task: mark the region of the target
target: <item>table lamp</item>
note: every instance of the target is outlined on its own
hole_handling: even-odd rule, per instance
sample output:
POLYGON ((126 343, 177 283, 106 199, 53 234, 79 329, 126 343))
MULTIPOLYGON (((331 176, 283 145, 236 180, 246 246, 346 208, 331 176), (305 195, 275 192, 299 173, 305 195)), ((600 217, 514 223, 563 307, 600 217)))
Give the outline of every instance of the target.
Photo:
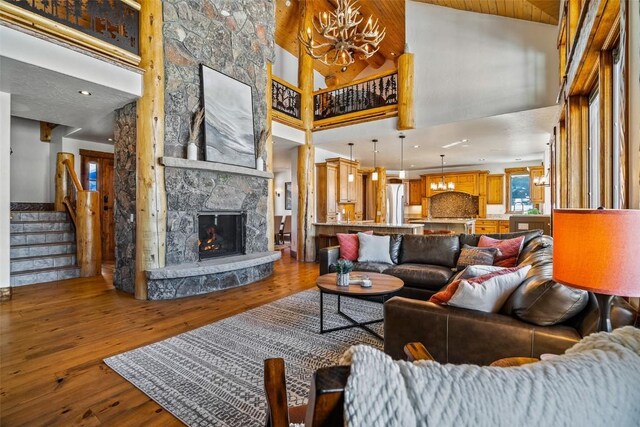
POLYGON ((599 331, 612 331, 610 315, 611 302, 614 296, 635 297, 640 296, 640 210, 570 209, 556 209, 553 213, 553 280, 568 286, 593 292, 597 299, 600 315, 599 331))

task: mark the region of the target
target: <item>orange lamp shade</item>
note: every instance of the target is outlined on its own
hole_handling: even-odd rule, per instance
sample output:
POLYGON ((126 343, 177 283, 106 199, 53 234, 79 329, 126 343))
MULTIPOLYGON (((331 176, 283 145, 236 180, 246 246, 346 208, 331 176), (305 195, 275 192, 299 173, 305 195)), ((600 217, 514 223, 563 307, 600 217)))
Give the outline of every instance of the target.
POLYGON ((640 296, 640 210, 602 210, 580 209, 556 209, 553 214, 554 243, 553 252, 553 280, 573 287, 602 294, 631 297, 640 296))

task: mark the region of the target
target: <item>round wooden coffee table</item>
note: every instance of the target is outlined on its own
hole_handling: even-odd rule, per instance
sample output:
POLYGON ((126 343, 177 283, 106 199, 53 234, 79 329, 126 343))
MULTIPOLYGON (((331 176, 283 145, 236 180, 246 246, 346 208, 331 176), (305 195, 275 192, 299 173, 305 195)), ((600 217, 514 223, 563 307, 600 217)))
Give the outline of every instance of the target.
POLYGON ((320 291, 320 333, 324 333, 356 327, 360 327, 378 338, 382 340, 384 338, 367 326, 374 323, 384 322, 383 318, 363 322, 359 322, 348 315, 341 311, 341 297, 360 298, 374 299, 379 297, 383 304, 390 296, 392 296, 404 287, 404 282, 400 279, 392 276, 379 273, 359 272, 352 272, 351 276, 367 276, 372 282, 372 287, 365 288, 357 284, 344 287, 336 285, 336 273, 331 273, 320 276, 317 280, 317 285, 320 291), (337 313, 349 321, 349 325, 342 326, 328 329, 324 329, 324 294, 332 294, 337 295, 337 313))

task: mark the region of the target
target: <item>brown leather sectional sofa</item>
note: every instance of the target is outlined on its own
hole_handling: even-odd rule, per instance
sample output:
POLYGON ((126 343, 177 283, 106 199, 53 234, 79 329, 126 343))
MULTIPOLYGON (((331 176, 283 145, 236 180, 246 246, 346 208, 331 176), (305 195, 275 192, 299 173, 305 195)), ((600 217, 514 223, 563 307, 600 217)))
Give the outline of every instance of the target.
MULTIPOLYGON (((525 234, 523 248, 518 259, 518 266, 527 264, 532 266, 525 280, 507 301, 499 313, 489 313, 439 305, 427 302, 430 296, 455 278, 454 268, 461 248, 464 244, 477 246, 480 235, 435 236, 394 236, 390 246, 391 259, 398 264, 355 263, 356 271, 374 271, 397 276, 405 281, 405 288, 395 297, 387 301, 384 308, 385 320, 385 352, 397 359, 403 358, 403 346, 410 342, 421 342, 440 363, 470 363, 484 365, 501 358, 518 356, 537 357, 544 353, 560 354, 584 336, 596 331, 598 315, 597 302, 592 294, 558 284, 552 280, 552 237, 542 235, 541 229, 522 233, 492 234, 488 236, 503 239, 525 234)), ((614 327, 638 323, 638 315, 622 298, 615 298, 612 310, 612 319, 614 327)), ((339 257, 339 246, 322 249, 320 253, 320 274, 332 272, 331 266, 339 257)))

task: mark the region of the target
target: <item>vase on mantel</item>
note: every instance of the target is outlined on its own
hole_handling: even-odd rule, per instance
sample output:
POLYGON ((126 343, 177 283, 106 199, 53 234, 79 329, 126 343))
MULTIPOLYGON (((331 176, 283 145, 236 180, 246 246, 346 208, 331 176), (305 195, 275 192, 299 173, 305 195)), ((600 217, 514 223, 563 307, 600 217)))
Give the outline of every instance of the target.
POLYGON ((187 159, 190 160, 197 160, 197 152, 198 150, 196 145, 193 141, 188 144, 187 151, 187 159))

